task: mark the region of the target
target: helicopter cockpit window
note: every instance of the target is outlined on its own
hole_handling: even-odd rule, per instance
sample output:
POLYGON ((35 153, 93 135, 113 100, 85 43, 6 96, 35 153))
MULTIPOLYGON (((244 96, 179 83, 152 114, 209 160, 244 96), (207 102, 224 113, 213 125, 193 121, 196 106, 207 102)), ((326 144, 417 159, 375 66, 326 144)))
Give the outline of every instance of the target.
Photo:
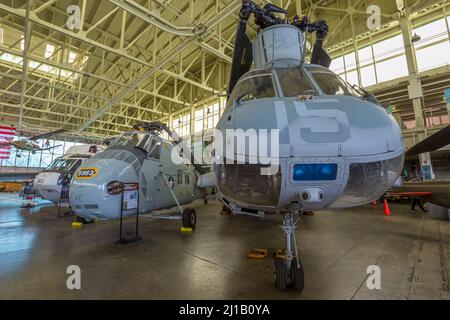
POLYGON ((149 151, 150 142, 151 138, 149 135, 144 135, 139 141, 136 145, 135 147, 142 149, 145 151, 149 151))
POLYGON ((71 169, 77 161, 81 161, 82 160, 74 159, 56 159, 43 171, 67 171, 71 169))
POLYGON ((161 142, 162 141, 154 140, 153 139, 151 149, 149 149, 148 158, 159 160, 161 156, 161 142))
POLYGON ((119 146, 134 147, 140 147, 141 145, 145 147, 148 138, 148 134, 143 132, 126 132, 119 137, 110 144, 109 147, 119 146))
POLYGON ((360 95, 349 85, 338 76, 334 73, 326 69, 320 67, 316 67, 308 67, 307 69, 321 89, 325 95, 336 95, 355 96, 359 97, 360 95))
POLYGON ((285 97, 297 97, 303 95, 309 91, 314 90, 304 75, 299 67, 294 67, 292 68, 278 68, 276 71, 282 89, 285 97))
POLYGON ((267 74, 265 75, 261 75, 248 78, 242 81, 237 85, 236 89, 236 93, 234 96, 238 105, 245 102, 252 101, 257 99, 272 98, 276 96, 271 74, 267 74))

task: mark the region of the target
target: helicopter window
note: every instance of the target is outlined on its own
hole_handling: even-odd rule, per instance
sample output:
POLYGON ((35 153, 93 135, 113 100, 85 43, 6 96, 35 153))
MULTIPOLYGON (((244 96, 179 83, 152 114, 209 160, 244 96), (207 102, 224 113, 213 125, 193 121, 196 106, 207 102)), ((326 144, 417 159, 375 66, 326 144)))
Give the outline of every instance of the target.
POLYGON ((325 95, 336 95, 355 96, 359 97, 360 95, 349 85, 337 75, 330 71, 326 69, 317 67, 308 67, 307 69, 319 86, 325 95))
POLYGON ((70 169, 77 161, 81 161, 82 160, 74 159, 56 159, 44 170, 47 171, 65 171, 70 170, 70 169))
POLYGON ((185 175, 185 184, 188 185, 190 184, 190 180, 188 175, 185 175))
POLYGON ((109 147, 116 146, 125 146, 132 147, 139 146, 144 139, 148 136, 146 133, 140 132, 128 132, 123 134, 109 145, 109 147))
POLYGON ((252 101, 256 99, 272 98, 276 96, 271 75, 267 75, 255 76, 244 80, 237 85, 235 98, 237 97, 236 101, 238 104, 249 101, 252 101))
POLYGON ((148 146, 150 137, 151 136, 145 135, 144 135, 136 145, 135 147, 142 149, 146 151, 150 150, 146 148, 150 147, 148 146))
POLYGON ((182 185, 183 181, 183 177, 182 174, 177 174, 177 183, 178 185, 182 185))
POLYGON ((78 168, 81 165, 82 161, 83 160, 80 159, 76 160, 76 162, 72 163, 68 169, 68 170, 70 173, 74 173, 78 168))
POLYGON ((313 90, 312 86, 310 84, 307 79, 303 74, 300 68, 295 67, 293 68, 280 68, 276 71, 279 78, 282 89, 285 97, 297 97, 305 94, 305 92, 313 90))
POLYGON ((158 160, 160 159, 161 151, 161 142, 156 140, 153 140, 151 145, 148 150, 150 150, 148 154, 148 158, 150 158, 158 160))

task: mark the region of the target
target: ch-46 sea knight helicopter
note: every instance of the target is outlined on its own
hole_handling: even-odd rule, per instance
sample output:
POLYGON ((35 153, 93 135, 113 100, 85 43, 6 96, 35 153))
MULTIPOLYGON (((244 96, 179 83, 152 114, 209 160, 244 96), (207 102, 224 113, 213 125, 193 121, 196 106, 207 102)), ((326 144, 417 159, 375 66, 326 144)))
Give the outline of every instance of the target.
POLYGON ((304 289, 304 274, 295 238, 296 216, 303 211, 343 208, 361 205, 379 197, 395 182, 401 171, 404 160, 404 147, 400 129, 394 119, 377 103, 373 95, 358 93, 337 75, 328 69, 331 59, 321 45, 329 30, 325 21, 309 23, 307 18, 288 20, 275 15, 288 13, 282 9, 270 4, 260 7, 252 1, 244 0, 240 15, 229 85, 227 106, 217 126, 223 143, 222 153, 218 153, 216 148, 214 171, 216 176, 218 197, 234 213, 269 211, 279 212, 283 219, 282 229, 285 235, 286 245, 284 252, 278 252, 274 261, 277 287, 281 289, 290 288, 300 291, 304 289), (239 144, 237 133, 231 139, 226 130, 233 132, 259 131, 259 140, 266 139, 270 157, 256 157, 249 143, 239 144), (305 62, 306 34, 316 32, 316 38, 309 65, 305 62), (246 34, 246 26, 252 13, 259 31, 252 45, 246 34), (261 135, 260 129, 278 130, 278 137, 274 140, 261 135), (235 157, 246 160, 238 163, 235 157), (273 156, 276 147, 280 152, 273 156), (253 61, 256 66, 250 72, 253 61))
MULTIPOLYGON (((172 149, 183 141, 162 122, 143 122, 134 126, 134 131, 127 132, 113 139, 105 151, 88 160, 76 171, 69 190, 70 202, 73 210, 78 216, 87 220, 100 220, 119 219, 121 212, 121 183, 139 183, 139 213, 147 213, 157 210, 178 206, 182 214, 182 220, 183 226, 193 228, 196 224, 196 214, 193 208, 180 207, 195 200, 206 196, 206 190, 197 185, 197 178, 206 171, 199 165, 188 165, 181 162, 175 162, 172 157, 172 149), (160 137, 162 131, 166 131, 173 140, 174 144, 160 137)), ((124 211, 125 216, 128 211, 124 211)))

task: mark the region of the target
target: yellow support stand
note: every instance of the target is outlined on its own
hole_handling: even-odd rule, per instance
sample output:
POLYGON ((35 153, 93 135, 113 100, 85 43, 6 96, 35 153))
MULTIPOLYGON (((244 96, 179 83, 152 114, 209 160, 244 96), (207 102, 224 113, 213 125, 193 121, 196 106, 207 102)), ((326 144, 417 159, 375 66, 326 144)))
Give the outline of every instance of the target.
POLYGON ((268 255, 268 251, 265 249, 252 249, 247 253, 247 257, 253 259, 265 259, 268 255))
POLYGON ((73 222, 72 224, 72 228, 81 228, 83 227, 83 223, 77 222, 73 222))
POLYGON ((193 231, 193 229, 192 228, 188 228, 182 227, 181 230, 181 232, 185 233, 189 233, 193 231))

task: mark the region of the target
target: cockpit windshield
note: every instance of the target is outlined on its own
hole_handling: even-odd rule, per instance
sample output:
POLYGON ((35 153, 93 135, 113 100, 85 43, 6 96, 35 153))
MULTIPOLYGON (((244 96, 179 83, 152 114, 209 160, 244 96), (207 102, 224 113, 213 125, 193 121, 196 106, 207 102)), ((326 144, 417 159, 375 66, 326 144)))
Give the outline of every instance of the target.
POLYGON ((76 170, 83 160, 79 159, 67 159, 59 158, 52 161, 52 163, 43 171, 59 171, 70 172, 76 170))
POLYGON ((126 132, 112 141, 109 147, 115 147, 119 146, 126 147, 139 147, 144 149, 145 145, 148 141, 149 137, 148 133, 142 132, 126 132))
POLYGON ((292 68, 278 68, 276 71, 281 87, 285 97, 297 97, 303 95, 308 94, 308 91, 314 91, 311 85, 306 78, 299 67, 294 67, 292 68))
POLYGON ((306 69, 321 89, 325 95, 336 95, 355 96, 360 97, 360 95, 348 84, 344 81, 337 75, 329 70, 321 67, 315 66, 307 66, 306 69))

